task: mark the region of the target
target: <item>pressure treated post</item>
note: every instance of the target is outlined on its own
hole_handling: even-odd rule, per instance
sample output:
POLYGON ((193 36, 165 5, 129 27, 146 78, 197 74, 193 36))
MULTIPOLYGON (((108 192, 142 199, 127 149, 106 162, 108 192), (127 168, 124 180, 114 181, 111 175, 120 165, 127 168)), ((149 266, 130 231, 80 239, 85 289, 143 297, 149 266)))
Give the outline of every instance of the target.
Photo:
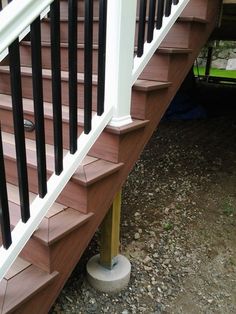
POLYGON ((118 292, 127 286, 130 278, 131 266, 129 261, 126 257, 119 254, 120 238, 120 223, 121 201, 121 192, 118 192, 113 201, 113 203, 106 216, 105 217, 101 227, 101 240, 100 253, 91 258, 87 264, 87 278, 92 287, 98 290, 103 292, 110 293, 118 292))
POLYGON ((117 262, 117 257, 119 253, 120 239, 120 223, 121 201, 121 191, 117 193, 113 203, 104 219, 101 228, 101 234, 100 257, 100 263, 104 268, 112 269, 117 262))

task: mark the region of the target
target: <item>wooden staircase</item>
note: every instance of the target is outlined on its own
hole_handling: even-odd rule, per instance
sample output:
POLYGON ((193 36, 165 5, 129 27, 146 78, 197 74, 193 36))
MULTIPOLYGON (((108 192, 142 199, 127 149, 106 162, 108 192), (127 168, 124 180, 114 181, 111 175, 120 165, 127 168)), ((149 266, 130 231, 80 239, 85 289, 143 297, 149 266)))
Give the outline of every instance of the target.
MULTIPOLYGON (((20 256, 0 284, 0 313, 47 313, 57 297, 59 293, 103 219, 117 192, 122 186, 148 140, 157 126, 171 101, 189 70, 202 47, 215 27, 219 11, 220 1, 214 0, 191 0, 189 4, 175 24, 133 87, 131 112, 133 120, 131 124, 118 128, 108 126, 101 135, 92 149, 48 213, 23 250, 20 256)), ((8 66, 0 66, 0 114, 2 122, 3 139, 10 204, 11 222, 13 226, 20 216, 19 201, 16 187, 17 183, 15 153, 14 147, 12 114, 10 105, 9 72, 8 66)), ((49 36, 48 18, 42 24, 43 85, 44 89, 46 137, 47 143, 47 163, 49 171, 53 171, 53 141, 51 95, 49 85, 51 81, 49 50, 49 36)), ((63 116, 64 147, 68 149, 68 68, 64 56, 67 52, 67 35, 65 28, 67 21, 67 0, 61 0, 61 33, 63 116)), ((34 122, 32 98, 31 68, 29 63, 30 43, 24 40, 21 44, 22 73, 23 77, 22 81, 25 119, 34 122)), ((27 159, 29 170, 29 178, 32 200, 37 192, 35 135, 32 131, 26 133, 27 159)), ((82 32, 83 16, 83 1, 78 0, 78 28, 79 32, 78 51, 79 57, 83 52, 82 32)), ((95 30, 94 41, 94 76, 93 85, 94 107, 96 103, 97 82, 96 73, 97 36, 95 30)), ((78 62, 78 86, 79 106, 83 103, 80 91, 83 87, 83 64, 78 62)), ((79 109, 78 115, 79 119, 78 129, 81 133, 83 123, 82 114, 79 109)), ((95 4, 95 14, 98 14, 97 0, 95 4)))

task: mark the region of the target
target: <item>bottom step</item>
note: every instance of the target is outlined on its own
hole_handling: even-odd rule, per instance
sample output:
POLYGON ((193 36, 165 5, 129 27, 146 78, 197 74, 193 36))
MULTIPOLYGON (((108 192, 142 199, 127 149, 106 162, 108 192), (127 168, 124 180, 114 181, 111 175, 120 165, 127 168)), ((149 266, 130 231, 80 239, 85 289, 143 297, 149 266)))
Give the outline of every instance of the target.
MULTIPOLYGON (((34 295, 41 291, 53 281, 57 277, 58 273, 56 272, 49 274, 41 270, 33 265, 18 257, 17 259, 3 279, 0 283, 0 313, 2 314, 9 313, 15 311, 23 304, 29 300, 34 295)), ((32 314, 34 311, 32 308, 32 314)))

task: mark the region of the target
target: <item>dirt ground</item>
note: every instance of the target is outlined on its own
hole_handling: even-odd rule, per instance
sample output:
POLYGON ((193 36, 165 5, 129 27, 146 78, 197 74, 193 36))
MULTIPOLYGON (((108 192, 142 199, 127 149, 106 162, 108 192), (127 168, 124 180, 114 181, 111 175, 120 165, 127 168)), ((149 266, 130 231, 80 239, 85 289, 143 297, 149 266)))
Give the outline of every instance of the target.
POLYGON ((152 137, 145 150, 130 175, 123 190, 121 245, 121 252, 130 259, 132 266, 132 273, 129 286, 116 296, 94 291, 88 284, 85 277, 85 266, 88 259, 98 251, 98 233, 94 238, 52 309, 51 313, 139 313, 154 314, 163 313, 206 314, 236 313, 236 119, 236 114, 231 110, 224 115, 211 115, 206 119, 195 121, 163 121, 152 137))

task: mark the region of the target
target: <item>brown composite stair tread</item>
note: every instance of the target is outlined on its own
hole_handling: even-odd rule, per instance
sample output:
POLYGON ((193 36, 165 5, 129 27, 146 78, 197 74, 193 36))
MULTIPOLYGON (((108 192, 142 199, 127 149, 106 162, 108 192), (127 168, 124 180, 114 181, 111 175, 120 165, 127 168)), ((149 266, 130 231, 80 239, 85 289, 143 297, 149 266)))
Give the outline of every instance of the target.
POLYGON ((8 313, 15 310, 20 305, 28 300, 34 295, 39 292, 52 283, 59 273, 56 271, 50 274, 27 262, 18 257, 8 273, 5 277, 0 283, 0 314, 8 313))
POLYGON ((141 128, 145 127, 149 122, 149 120, 140 120, 134 119, 133 118, 132 123, 120 127, 116 127, 110 126, 109 125, 104 129, 109 130, 110 133, 121 135, 128 133, 141 128))
MULTIPOLYGON (((13 204, 19 205, 20 203, 19 192, 18 187, 12 184, 8 183, 7 182, 8 197, 10 202, 13 204)), ((62 212, 67 209, 67 206, 54 202, 52 206, 50 208, 45 217, 48 218, 50 218, 62 212)), ((13 216, 11 220, 14 226, 18 220, 18 218, 17 214, 13 214, 13 216)), ((31 203, 36 197, 36 194, 31 192, 29 192, 29 197, 31 203)))
POLYGON ((150 92, 148 91, 153 91, 163 89, 170 87, 172 83, 170 82, 157 82, 159 81, 144 80, 140 79, 135 82, 135 90, 143 91, 150 92))
MULTIPOLYGON (((90 156, 86 156, 83 163, 79 167, 72 177, 72 180, 84 186, 88 186, 113 173, 119 170, 123 165, 123 163, 114 163, 97 158, 94 158, 90 156)), ((6 159, 15 160, 15 148, 14 135, 6 132, 2 132, 3 144, 4 154, 6 159)), ((27 165, 35 169, 36 167, 36 150, 35 141, 26 138, 27 161, 27 165)), ((46 150, 51 152, 51 154, 47 154, 47 164, 48 172, 52 173, 54 169, 53 147, 52 145, 46 144, 46 150)), ((66 152, 66 150, 63 151, 66 152)))
POLYGON ((23 259, 19 257, 15 260, 15 261, 11 268, 9 270, 4 277, 7 280, 9 280, 16 276, 16 275, 24 270, 30 266, 31 264, 23 259))
POLYGON ((177 21, 182 22, 193 22, 203 24, 207 24, 208 22, 205 18, 195 17, 197 16, 192 16, 188 15, 190 16, 180 16, 177 20, 177 21))
POLYGON ((165 47, 161 48, 163 47, 157 49, 156 53, 163 54, 189 54, 193 52, 193 50, 189 48, 181 48, 165 47))
MULTIPOLYGON (((193 52, 194 51, 190 48, 186 48, 172 47, 160 47, 154 52, 157 54, 167 54, 171 55, 176 54, 189 54, 193 52)), ((135 47, 135 51, 137 51, 137 47, 135 47)))
MULTIPOLYGON (((50 42, 45 41, 41 41, 42 48, 43 47, 51 47, 51 46, 50 42)), ((21 44, 23 46, 31 46, 31 45, 30 41, 21 41, 20 45, 21 44)), ((68 43, 62 42, 60 44, 61 49, 62 48, 68 48, 68 43)), ((77 48, 82 49, 84 49, 84 44, 80 43, 77 43, 77 48)), ((98 50, 98 46, 97 44, 93 44, 93 48, 94 50, 98 50)))
MULTIPOLYGON (((64 205, 58 203, 54 203, 46 215, 43 219, 37 230, 33 233, 33 238, 41 242, 45 245, 51 245, 65 236, 88 221, 93 215, 93 213, 84 214, 74 209, 64 205)), ((18 189, 17 187, 13 185, 8 183, 7 186, 9 198, 10 220, 12 226, 14 227, 20 219, 20 205, 18 189)), ((31 192, 30 193, 30 200, 32 201, 37 195, 31 192)))

